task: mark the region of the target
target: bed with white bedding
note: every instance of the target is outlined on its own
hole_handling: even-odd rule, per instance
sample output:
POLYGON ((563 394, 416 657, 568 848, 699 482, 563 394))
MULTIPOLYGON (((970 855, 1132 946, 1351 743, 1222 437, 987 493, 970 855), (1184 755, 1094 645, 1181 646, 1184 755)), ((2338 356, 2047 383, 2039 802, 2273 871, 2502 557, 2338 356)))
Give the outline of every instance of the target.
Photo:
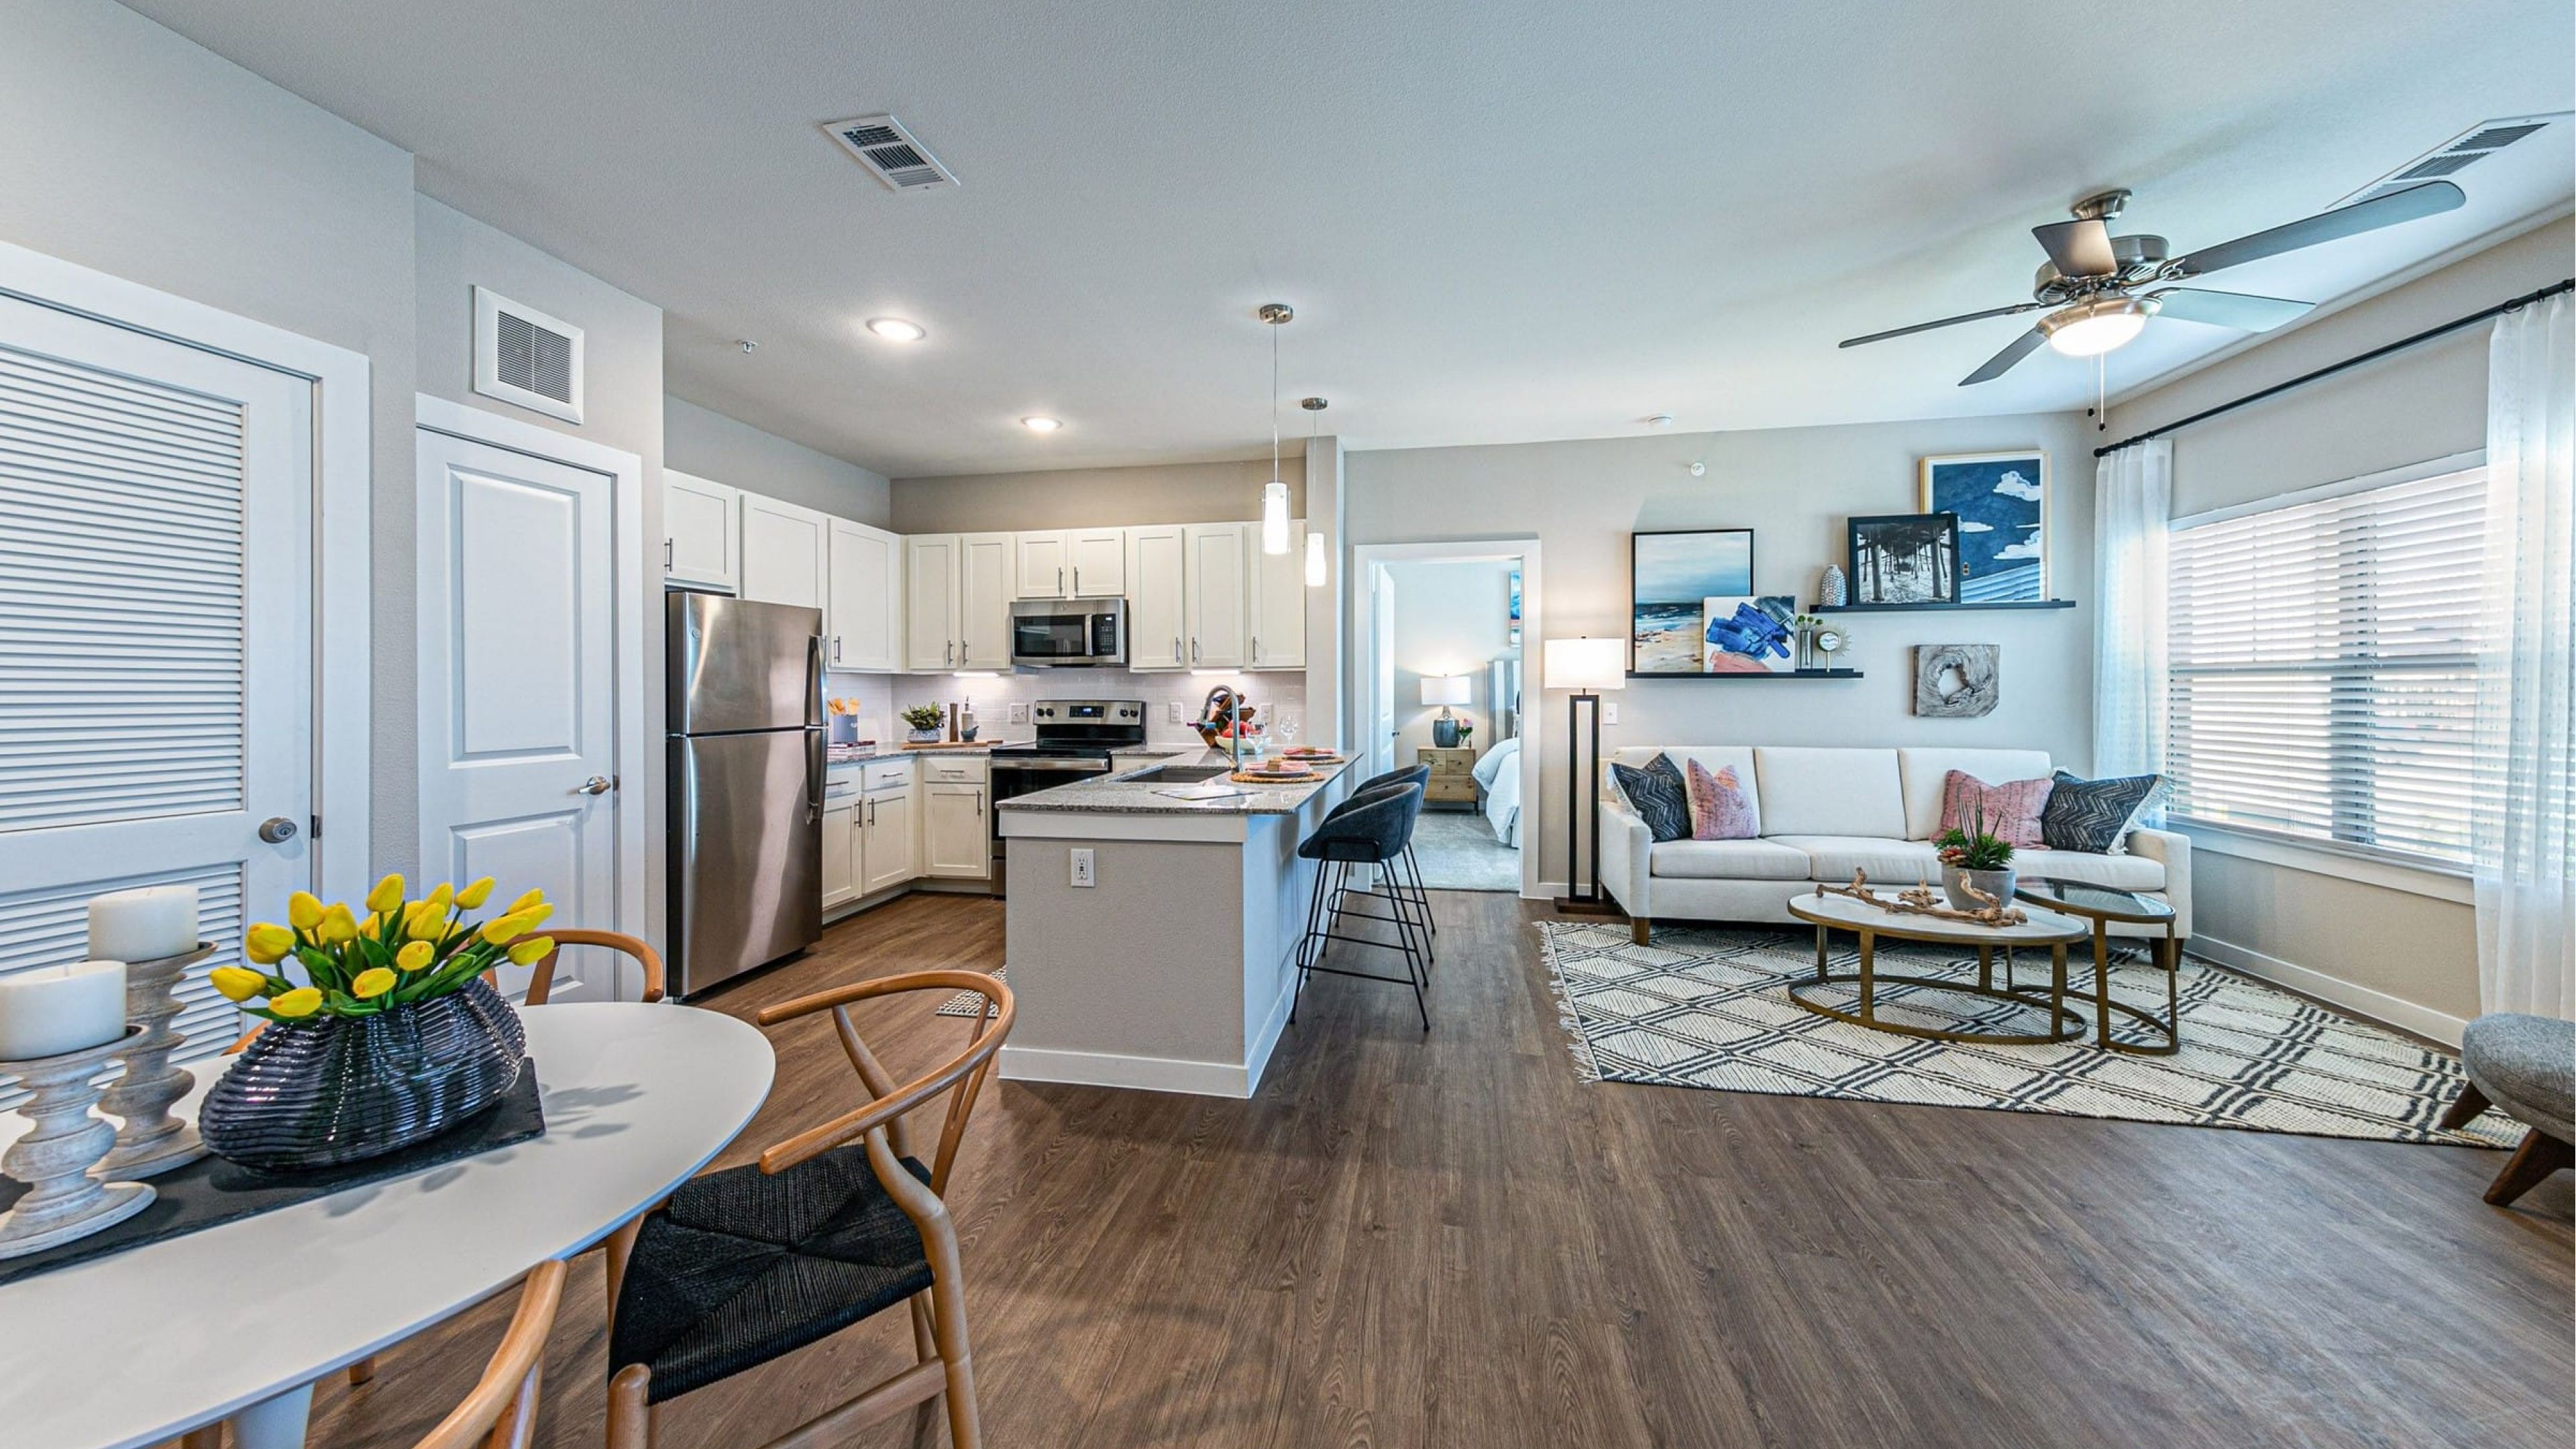
POLYGON ((1501 742, 1477 761, 1473 768, 1473 776, 1485 792, 1483 811, 1500 843, 1516 848, 1521 809, 1522 773, 1518 760, 1522 741, 1515 737, 1501 742))

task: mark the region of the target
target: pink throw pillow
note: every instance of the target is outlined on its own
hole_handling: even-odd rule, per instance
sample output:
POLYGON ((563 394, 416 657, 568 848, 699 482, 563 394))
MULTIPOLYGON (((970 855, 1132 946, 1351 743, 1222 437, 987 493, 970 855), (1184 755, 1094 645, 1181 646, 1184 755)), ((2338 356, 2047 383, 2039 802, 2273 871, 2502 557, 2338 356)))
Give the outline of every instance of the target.
POLYGON ((1752 809, 1731 766, 1713 774, 1695 760, 1688 763, 1687 780, 1692 819, 1692 840, 1754 839, 1752 809))
POLYGON ((1991 785, 1956 769, 1945 775, 1938 835, 1952 829, 1969 830, 1981 815, 1985 831, 2015 848, 2038 848, 2044 845, 2040 818, 2053 787, 2053 779, 2041 778, 1991 785))

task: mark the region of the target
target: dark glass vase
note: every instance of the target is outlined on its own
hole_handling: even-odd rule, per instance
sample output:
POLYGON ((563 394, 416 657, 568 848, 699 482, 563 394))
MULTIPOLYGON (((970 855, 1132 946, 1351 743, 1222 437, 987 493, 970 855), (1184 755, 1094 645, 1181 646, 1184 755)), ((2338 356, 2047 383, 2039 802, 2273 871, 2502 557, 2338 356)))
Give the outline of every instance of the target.
POLYGON ((479 978, 459 991, 380 1015, 354 1018, 326 1017, 267 1025, 233 1061, 205 1098, 197 1123, 210 1151, 240 1165, 271 1170, 318 1168, 355 1162, 414 1145, 500 1103, 515 1083, 526 1051, 523 1026, 509 1002, 479 978))

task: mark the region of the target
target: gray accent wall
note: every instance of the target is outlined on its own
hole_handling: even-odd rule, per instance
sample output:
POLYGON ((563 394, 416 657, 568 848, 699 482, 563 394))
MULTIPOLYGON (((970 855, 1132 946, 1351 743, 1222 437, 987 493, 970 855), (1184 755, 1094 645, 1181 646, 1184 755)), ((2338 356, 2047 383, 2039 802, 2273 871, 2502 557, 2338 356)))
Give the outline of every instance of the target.
POLYGON ((890 480, 854 463, 816 451, 675 396, 667 396, 662 405, 664 460, 669 468, 871 526, 888 527, 892 512, 890 480))
MULTIPOLYGON (((1260 490, 1272 477, 1267 454, 1256 460, 904 479, 893 483, 892 531, 908 534, 1241 521, 1259 517, 1260 490)), ((1282 476, 1290 486, 1292 516, 1304 516, 1303 440, 1297 440, 1283 453, 1282 476)))

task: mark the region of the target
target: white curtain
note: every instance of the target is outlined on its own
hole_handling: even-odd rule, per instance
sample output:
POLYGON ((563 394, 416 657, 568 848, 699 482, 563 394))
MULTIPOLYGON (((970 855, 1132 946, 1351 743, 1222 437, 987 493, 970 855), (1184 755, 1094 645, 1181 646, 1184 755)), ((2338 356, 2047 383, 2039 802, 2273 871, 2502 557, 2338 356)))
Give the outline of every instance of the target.
POLYGON ((2472 838, 2482 1008, 2576 1019, 2576 780, 2576 689, 2571 689, 2571 616, 2576 616, 2576 304, 2563 294, 2501 317, 2491 337, 2487 437, 2486 638, 2480 674, 2476 753, 2482 771, 2472 838))
POLYGON ((2094 776, 2109 777, 2164 772, 2167 740, 2167 601, 2172 458, 2171 441, 2156 439, 2109 453, 2097 463, 2095 522, 2097 611, 2094 669, 2094 776))

